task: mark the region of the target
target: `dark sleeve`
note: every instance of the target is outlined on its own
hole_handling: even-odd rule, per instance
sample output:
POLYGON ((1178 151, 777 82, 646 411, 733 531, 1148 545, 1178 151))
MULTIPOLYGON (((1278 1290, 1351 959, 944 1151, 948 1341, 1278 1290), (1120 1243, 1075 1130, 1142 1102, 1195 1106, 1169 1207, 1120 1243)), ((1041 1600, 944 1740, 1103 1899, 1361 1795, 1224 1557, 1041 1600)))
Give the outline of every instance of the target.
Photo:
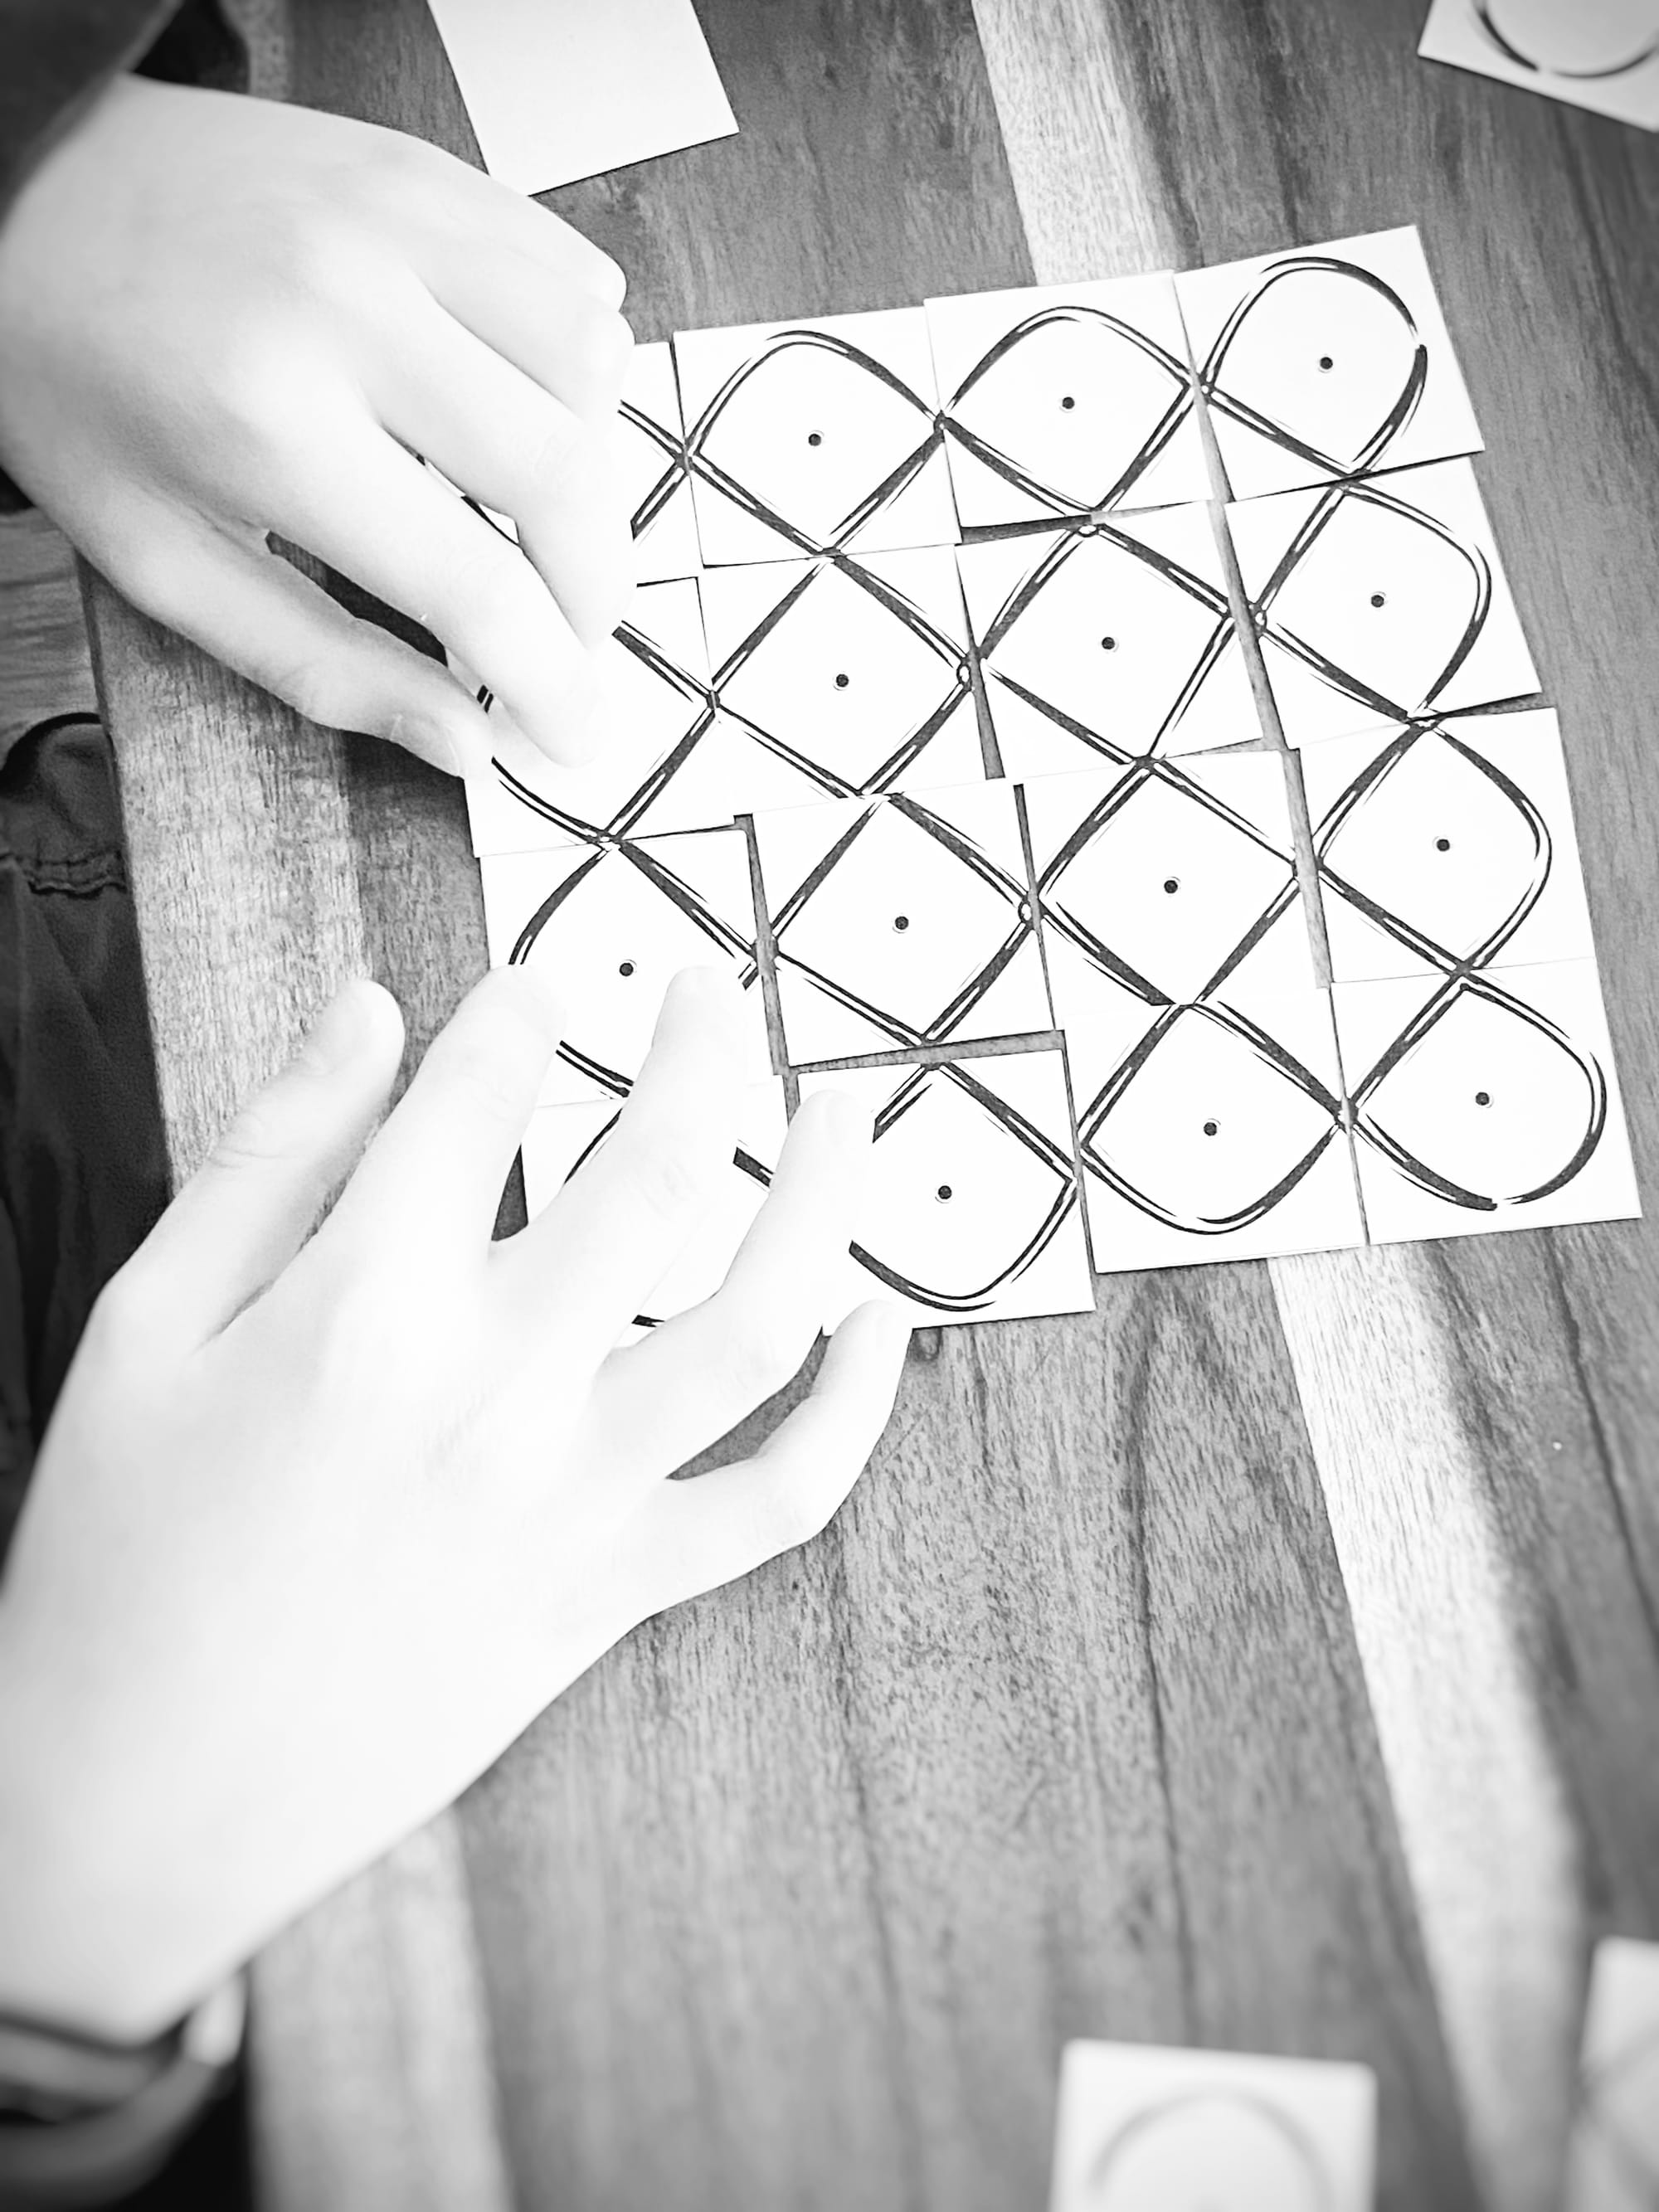
POLYGON ((132 67, 146 54, 177 10, 178 0, 0 0, 0 217, 28 174, 59 135, 112 76, 132 67))

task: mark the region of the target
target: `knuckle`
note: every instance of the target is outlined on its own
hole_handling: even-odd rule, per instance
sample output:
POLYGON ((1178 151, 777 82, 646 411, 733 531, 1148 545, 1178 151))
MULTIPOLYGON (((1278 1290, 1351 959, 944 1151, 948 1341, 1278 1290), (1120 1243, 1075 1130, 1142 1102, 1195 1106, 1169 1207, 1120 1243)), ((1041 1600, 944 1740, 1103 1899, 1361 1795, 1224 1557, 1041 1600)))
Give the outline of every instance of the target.
POLYGON ((746 1315, 726 1348, 726 1366, 738 1395, 750 1407, 769 1400, 796 1376, 810 1346, 810 1339, 787 1313, 758 1310, 746 1315))
POLYGON ((636 1155, 631 1179, 637 1206, 651 1223, 678 1229, 699 1209, 708 1194, 708 1174, 702 1150, 683 1130, 656 1134, 636 1155))
POLYGON ((549 428, 525 472, 526 493, 533 508, 546 511, 578 506, 592 499, 599 476, 598 458, 592 443, 574 424, 561 421, 549 428))
POLYGON ((237 1112, 222 1134, 212 1154, 214 1166, 235 1173, 265 1166, 286 1152, 289 1132, 284 1121, 270 1100, 262 1097, 248 1101, 237 1112))
POLYGON ((607 408, 617 404, 634 345, 632 331, 620 314, 603 306, 593 305, 576 319, 569 337, 574 366, 584 389, 601 395, 607 408))
POLYGON ((331 667, 312 654, 298 659, 273 663, 258 673, 263 686, 294 709, 301 718, 324 727, 335 726, 339 719, 338 690, 331 667))
POLYGON ((104 1285, 91 1309, 84 1337, 89 1351, 103 1355, 118 1354, 145 1339, 161 1309, 165 1292, 155 1264, 142 1249, 104 1285))

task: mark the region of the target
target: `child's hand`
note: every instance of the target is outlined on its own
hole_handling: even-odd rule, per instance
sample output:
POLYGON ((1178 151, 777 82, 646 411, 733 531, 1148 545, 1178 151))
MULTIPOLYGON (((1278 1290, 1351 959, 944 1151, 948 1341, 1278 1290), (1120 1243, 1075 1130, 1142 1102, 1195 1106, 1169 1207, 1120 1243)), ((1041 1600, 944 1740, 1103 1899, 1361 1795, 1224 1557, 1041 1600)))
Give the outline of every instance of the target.
POLYGON ((39 166, 0 227, 0 462, 129 599, 321 723, 386 735, 446 769, 465 765, 483 745, 483 714, 441 667, 346 613, 265 547, 270 531, 301 545, 433 631, 497 691, 520 726, 556 758, 580 758, 592 703, 587 653, 621 618, 632 574, 628 520, 609 465, 610 438, 631 338, 618 313, 624 280, 611 259, 533 203, 415 138, 300 108, 124 77, 114 82, 39 166), (520 526, 529 562, 418 464, 416 453, 520 526))
POLYGON ((815 1097, 795 1119, 773 1191, 720 1293, 627 1350, 611 1348, 696 1229, 734 1144, 741 1060, 736 989, 715 970, 687 971, 670 991, 651 1055, 611 1140, 521 1236, 491 1244, 497 1199, 559 1032, 533 969, 492 972, 447 1025, 313 1240, 305 1232, 381 1109, 399 1058, 402 1024, 386 994, 359 983, 333 1003, 297 1060, 248 1106, 97 1307, 48 1434, 0 1606, 0 2006, 131 2038, 157 2031, 297 1911, 454 1797, 559 1691, 639 1620, 806 1540, 836 1512, 887 1419, 908 1335, 899 1308, 863 1306, 838 1329, 811 1393, 754 1459, 690 1480, 665 1480, 793 1376, 817 1334, 835 1262, 845 1251, 870 1131, 840 1094, 815 1097))

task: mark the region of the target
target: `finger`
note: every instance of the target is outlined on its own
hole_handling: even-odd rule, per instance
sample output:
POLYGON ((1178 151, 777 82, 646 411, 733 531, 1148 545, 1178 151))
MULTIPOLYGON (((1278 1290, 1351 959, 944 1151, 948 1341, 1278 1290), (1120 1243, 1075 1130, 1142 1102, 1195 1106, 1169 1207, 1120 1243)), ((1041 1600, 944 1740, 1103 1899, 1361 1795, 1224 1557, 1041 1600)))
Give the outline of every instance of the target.
POLYGON ((432 1043, 408 1089, 373 1143, 325 1226, 330 1250, 349 1250, 392 1268, 453 1265, 461 1255, 486 1251, 506 1181, 560 1036, 562 1015, 542 978, 531 968, 494 969, 476 985, 432 1043))
POLYGON ((871 1119, 844 1093, 827 1090, 805 1100, 793 1121, 770 1191, 717 1294, 630 1346, 611 1353, 598 1378, 585 1424, 617 1474, 670 1473, 723 1436, 794 1376, 820 1333, 835 1273, 846 1260, 871 1143, 871 1119))
MULTIPOLYGON (((456 158, 444 155, 440 161, 444 219, 424 222, 416 257, 428 282, 436 282, 456 257, 503 243, 523 253, 546 281, 574 286, 614 313, 622 307, 626 290, 626 275, 615 260, 564 221, 528 198, 456 158)), ((419 210, 419 196, 404 194, 405 210, 419 210)))
POLYGON ((597 422, 610 418, 618 407, 633 344, 632 332, 619 313, 588 292, 567 283, 550 283, 541 269, 512 241, 495 238, 473 241, 429 271, 426 279, 432 299, 463 327, 580 416, 597 422))
POLYGON ((908 1317, 904 1308, 882 1300, 859 1307, 836 1329, 810 1396, 783 1421, 759 1452, 749 1460, 689 1480, 665 1482, 651 1493, 628 1540, 638 1570, 640 1619, 730 1581, 818 1534, 840 1507, 865 1467, 890 1416, 909 1339, 908 1317))
MULTIPOLYGON (((533 564, 368 417, 348 416, 320 428, 291 473, 270 492, 275 511, 261 520, 433 632, 495 692, 521 729, 552 758, 571 764, 588 757, 596 693, 589 657, 533 564)), ((473 405, 480 395, 463 390, 454 396, 458 409, 473 405)))
POLYGON ((107 559, 108 574, 136 605, 319 725, 385 737, 447 773, 461 774, 486 766, 491 745, 486 717, 472 696, 443 666, 373 623, 357 620, 286 560, 200 520, 158 511, 146 526, 139 549, 129 558, 107 559))
POLYGON ((223 1328, 288 1265, 304 1241, 325 1200, 356 1158, 386 1103, 399 1065, 404 1039, 402 1016, 389 993, 361 978, 346 984, 322 1014, 289 1065, 240 1109, 202 1167, 185 1183, 131 1264, 157 1312, 193 1343, 204 1342, 223 1328))
POLYGON ((736 1139, 744 1054, 741 993, 726 970, 695 967, 681 971, 670 983, 644 1066, 608 1140, 521 1234, 497 1254, 515 1281, 514 1303, 535 1299, 548 1340, 595 1369, 684 1247, 702 1217, 719 1176, 728 1169, 736 1139))
POLYGON ((618 479, 610 463, 608 432, 598 432, 563 400, 478 339, 425 295, 405 321, 405 341, 381 368, 371 392, 386 427, 465 492, 517 522, 522 546, 580 641, 591 648, 604 641, 622 619, 632 586, 634 561, 629 514, 618 479))

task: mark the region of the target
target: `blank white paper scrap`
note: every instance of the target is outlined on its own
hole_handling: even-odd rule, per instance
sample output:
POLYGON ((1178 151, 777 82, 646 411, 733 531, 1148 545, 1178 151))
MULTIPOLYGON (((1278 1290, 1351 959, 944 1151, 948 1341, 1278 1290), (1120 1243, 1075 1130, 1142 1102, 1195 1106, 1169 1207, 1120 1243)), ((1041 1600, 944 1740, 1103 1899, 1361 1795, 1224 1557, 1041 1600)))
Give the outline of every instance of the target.
POLYGON ((1210 486, 1173 280, 1165 273, 929 300, 926 304, 959 520, 969 528, 1109 509, 1135 509, 1207 500, 1210 486))
POLYGON ((1433 0, 1418 52, 1422 58, 1456 66, 1650 130, 1659 129, 1659 12, 1650 0, 1433 0))
POLYGON ((1568 2166, 1565 2212, 1648 2212, 1659 2199, 1659 1945, 1614 1938, 1599 1943, 1594 1960, 1580 2063, 1577 2106, 1568 2166))
POLYGON ((1370 2069, 1360 2065, 1091 2041, 1068 2043, 1063 2057, 1049 2212, 1372 2212, 1375 2166, 1376 2083, 1370 2069))
POLYGON ((690 0, 458 0, 429 1, 489 173, 526 193, 538 193, 572 181, 735 133, 738 127, 690 0))
POLYGON ((1483 444, 1416 230, 1407 228, 1184 273, 1175 280, 1192 352, 1233 498, 1243 499, 1362 472, 1397 468, 1479 452, 1483 444))
POLYGON ((801 1097, 828 1088, 844 1091, 872 1113, 873 1140, 851 1249, 833 1290, 824 1326, 833 1328, 856 1305, 873 1297, 905 1304, 917 1326, 1092 1311, 1094 1300, 1076 1179, 1064 1060, 1055 1048, 927 1065, 843 1070, 802 1078, 801 1097))

